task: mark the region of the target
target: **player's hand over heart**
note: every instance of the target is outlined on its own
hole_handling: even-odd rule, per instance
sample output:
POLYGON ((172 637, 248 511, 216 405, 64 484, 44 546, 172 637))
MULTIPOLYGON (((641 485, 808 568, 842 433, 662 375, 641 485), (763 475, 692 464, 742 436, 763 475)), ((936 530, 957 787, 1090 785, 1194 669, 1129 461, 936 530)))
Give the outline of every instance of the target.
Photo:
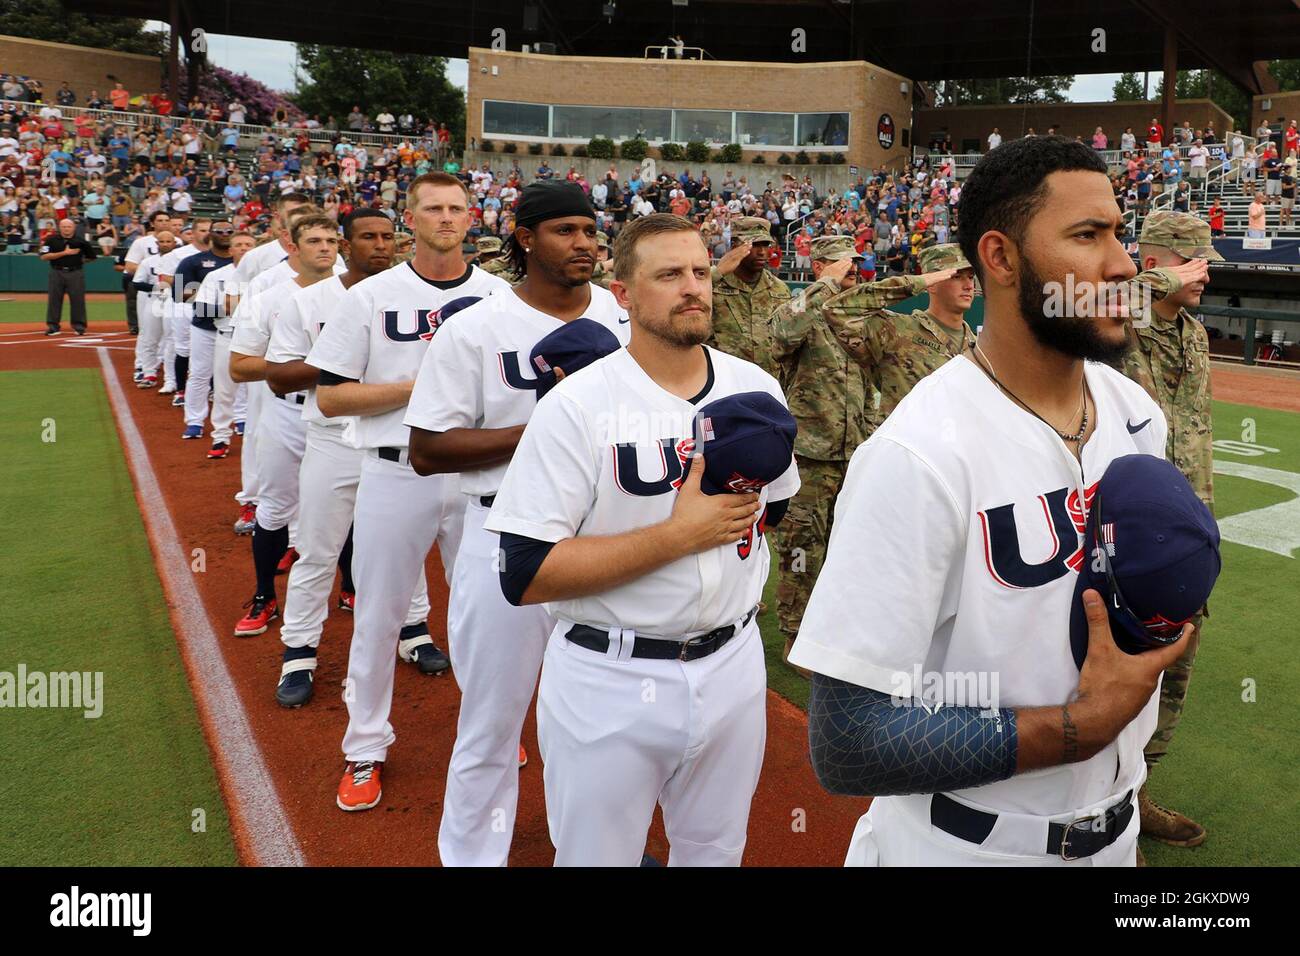
POLYGON ((687 462, 688 470, 680 486, 669 521, 673 526, 686 554, 694 554, 714 547, 738 542, 752 526, 761 511, 760 496, 755 493, 728 493, 707 496, 700 487, 704 468, 704 456, 698 453, 687 462))
POLYGON ((1072 718, 1078 729, 1078 759, 1087 759, 1116 738, 1122 729, 1140 713, 1149 700, 1163 671, 1178 659, 1185 649, 1193 627, 1189 622, 1175 643, 1133 655, 1125 653, 1114 641, 1104 600, 1096 590, 1088 589, 1082 594, 1089 630, 1087 655, 1080 675, 1076 701, 1068 705, 1072 718))

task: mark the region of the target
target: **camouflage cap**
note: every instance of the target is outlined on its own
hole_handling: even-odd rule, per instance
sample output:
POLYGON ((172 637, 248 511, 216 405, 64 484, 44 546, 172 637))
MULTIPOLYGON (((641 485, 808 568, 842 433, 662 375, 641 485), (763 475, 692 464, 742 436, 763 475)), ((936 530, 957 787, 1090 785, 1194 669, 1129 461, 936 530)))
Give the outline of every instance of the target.
POLYGON ((1139 238, 1139 243, 1166 247, 1187 258, 1199 258, 1221 262, 1224 258, 1213 248, 1209 224, 1192 214, 1165 210, 1151 212, 1144 220, 1139 238))
POLYGON ((770 243, 774 241, 768 220, 758 217, 742 217, 735 220, 732 229, 732 238, 741 242, 763 242, 770 243))
POLYGON ((922 250, 919 256, 919 261, 923 275, 948 269, 966 269, 973 268, 962 252, 959 245, 954 243, 949 243, 930 246, 922 250))
POLYGON ((610 240, 607 234, 602 231, 598 231, 596 235, 598 247, 603 248, 610 248, 610 240))
POLYGON ((489 236, 485 236, 477 239, 475 244, 478 252, 481 254, 488 253, 499 253, 502 248, 502 242, 500 238, 489 236))
POLYGON ((856 250, 853 237, 840 235, 819 237, 811 241, 811 256, 812 260, 835 261, 852 258, 862 258, 856 250))

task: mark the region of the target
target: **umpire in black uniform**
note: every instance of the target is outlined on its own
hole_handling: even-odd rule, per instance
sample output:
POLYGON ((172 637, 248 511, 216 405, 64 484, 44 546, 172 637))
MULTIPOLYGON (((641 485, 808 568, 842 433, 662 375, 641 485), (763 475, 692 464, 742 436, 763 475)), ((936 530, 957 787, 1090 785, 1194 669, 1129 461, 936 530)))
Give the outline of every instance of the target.
POLYGON ((87 327, 84 263, 97 257, 95 245, 76 235, 76 223, 69 219, 59 221, 59 234, 51 237, 41 247, 41 259, 50 263, 51 267, 48 284, 47 315, 47 335, 57 335, 60 331, 63 300, 65 293, 71 302, 71 324, 77 335, 84 335, 87 327))

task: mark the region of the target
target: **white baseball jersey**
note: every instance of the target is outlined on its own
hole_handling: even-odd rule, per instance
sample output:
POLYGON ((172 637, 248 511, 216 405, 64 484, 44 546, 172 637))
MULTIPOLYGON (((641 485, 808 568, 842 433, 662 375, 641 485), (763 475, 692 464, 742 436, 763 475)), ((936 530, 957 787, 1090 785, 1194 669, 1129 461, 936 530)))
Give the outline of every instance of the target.
POLYGON ((235 282, 235 265, 230 263, 207 274, 203 279, 192 301, 195 305, 201 303, 217 307, 219 314, 214 320, 215 328, 220 331, 230 331, 233 327, 234 321, 233 316, 225 314, 225 302, 226 286, 235 282))
MULTIPOLYGON (((561 320, 527 305, 508 285, 503 292, 455 316, 429 348, 406 411, 405 425, 440 432, 455 428, 503 428, 526 424, 537 405, 536 390, 537 380, 530 367, 530 353, 540 339, 564 324, 561 320)), ((591 301, 583 316, 608 327, 625 347, 630 337, 630 320, 609 291, 591 284, 591 301)), ((507 462, 487 468, 460 473, 461 492, 473 496, 495 495, 506 472, 507 462)))
POLYGON ((134 263, 138 266, 147 256, 158 254, 158 245, 154 234, 146 234, 136 238, 132 243, 124 259, 125 263, 134 263))
MULTIPOLYGON (((266 355, 266 361, 280 363, 306 359, 325 324, 326 318, 335 310, 347 291, 340 278, 336 275, 295 292, 285 305, 272 329, 266 355)), ((304 421, 324 426, 341 428, 354 420, 349 417, 326 418, 320 411, 316 399, 316 388, 307 388, 307 399, 303 407, 302 417, 304 421)))
MULTIPOLYGON (((288 257, 261 272, 244 287, 243 294, 247 296, 255 296, 268 289, 285 281, 295 279, 299 273, 291 267, 288 257)), ((346 272, 347 268, 341 256, 336 256, 332 268, 335 276, 346 272)))
MULTIPOLYGON (((553 543, 580 536, 621 534, 669 519, 684 469, 694 448, 693 427, 698 408, 727 395, 764 391, 786 404, 779 383, 755 364, 709 348, 710 378, 703 391, 691 401, 669 393, 652 380, 625 348, 564 380, 537 405, 506 472, 485 527, 553 543)), ((620 627, 660 638, 685 637, 737 622, 758 604, 769 572, 769 552, 756 524, 744 540, 676 560, 640 578, 600 594, 544 605, 555 618, 603 628, 620 627)), ((761 503, 792 498, 801 484, 793 457, 784 473, 761 491, 761 503)))
POLYGON ((133 276, 133 282, 148 286, 152 296, 158 294, 160 284, 158 270, 163 256, 156 252, 145 257, 139 264, 133 276))
POLYGON ((255 247, 244 255, 236 270, 236 278, 242 286, 247 287, 258 275, 287 258, 288 254, 279 241, 274 239, 255 247))
POLYGON ((179 247, 161 257, 161 262, 158 269, 159 275, 174 276, 179 263, 190 256, 205 250, 192 243, 179 247))
MULTIPOLYGON (((460 279, 449 281, 425 280, 408 262, 365 279, 348 289, 329 318, 306 360, 309 364, 339 376, 367 383, 396 383, 415 379, 432 341, 437 341, 442 327, 442 309, 465 298, 474 302, 510 290, 507 282, 471 265, 460 279)), ((357 440, 361 448, 406 447, 409 443, 409 428, 403 423, 406 407, 375 415, 357 417, 357 440)), ((457 322, 463 313, 454 314, 457 322)))
MULTIPOLYGON (((990 703, 1002 709, 1066 704, 1077 687, 1079 674, 1070 649, 1069 622, 1078 570, 1086 559, 1083 541, 1087 512, 1098 481, 1113 458, 1136 453, 1165 457, 1166 422, 1159 408, 1138 385, 1103 364, 1085 363, 1085 376, 1096 406, 1096 429, 1083 449, 1082 466, 1052 429, 1014 403, 969 358, 956 357, 918 383, 874 435, 854 452, 836 508, 827 556, 806 609, 790 662, 823 674, 893 695, 972 706, 978 702, 944 697, 939 685, 956 687, 958 674, 984 680, 990 703)), ((1036 770, 953 795, 980 808, 1047 816, 1086 806, 1139 783, 1144 773, 1143 749, 1156 725, 1156 695, 1114 742, 1088 761, 1036 770)))
MULTIPOLYGON (((243 296, 236 310, 234 330, 230 346, 231 352, 256 357, 266 356, 272 332, 284 307, 302 287, 292 280, 286 280, 254 296, 243 296)), ((289 396, 303 395, 303 392, 293 392, 289 396)))

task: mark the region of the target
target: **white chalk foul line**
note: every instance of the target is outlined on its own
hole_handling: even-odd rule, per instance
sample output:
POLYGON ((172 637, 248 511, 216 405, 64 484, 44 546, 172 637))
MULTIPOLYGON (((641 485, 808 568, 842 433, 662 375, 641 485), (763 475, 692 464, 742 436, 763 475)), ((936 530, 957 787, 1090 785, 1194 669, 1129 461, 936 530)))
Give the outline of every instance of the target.
POLYGON ((139 498, 160 504, 143 515, 158 554, 158 570, 169 594, 176 602, 177 633, 194 673, 192 691, 209 718, 207 722, 232 813, 246 834, 256 865, 305 866, 305 858, 283 808, 229 672, 217 638, 192 577, 184 571, 190 562, 182 547, 137 426, 106 348, 97 350, 105 383, 137 485, 139 498))

